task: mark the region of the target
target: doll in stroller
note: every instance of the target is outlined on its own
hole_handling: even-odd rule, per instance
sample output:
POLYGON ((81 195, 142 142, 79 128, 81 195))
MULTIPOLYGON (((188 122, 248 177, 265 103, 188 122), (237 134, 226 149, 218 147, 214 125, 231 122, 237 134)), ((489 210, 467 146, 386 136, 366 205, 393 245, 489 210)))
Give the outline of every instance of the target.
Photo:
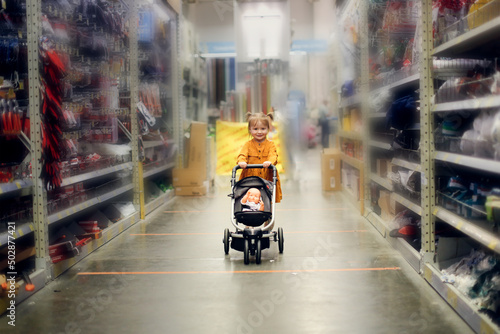
MULTIPOLYGON (((276 181, 276 167, 272 165, 267 168, 273 168, 273 182, 268 181, 256 176, 247 177, 236 182, 236 171, 241 167, 235 166, 232 171, 231 181, 232 191, 230 196, 232 200, 231 221, 237 231, 231 233, 227 227, 224 231, 224 236, 223 241, 225 254, 229 254, 229 248, 235 249, 244 253, 244 263, 249 264, 251 255, 255 257, 256 264, 260 264, 262 250, 270 247, 271 240, 278 242, 279 253, 283 253, 284 245, 283 230, 280 226, 277 231, 273 231, 274 221, 276 181)), ((261 164, 249 165, 246 168, 266 168, 261 164)))

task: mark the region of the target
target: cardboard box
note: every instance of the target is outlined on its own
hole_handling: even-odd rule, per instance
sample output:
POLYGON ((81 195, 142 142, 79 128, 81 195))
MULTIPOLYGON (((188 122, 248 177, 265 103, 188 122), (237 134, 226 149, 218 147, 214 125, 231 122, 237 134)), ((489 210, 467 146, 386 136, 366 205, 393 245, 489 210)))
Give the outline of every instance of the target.
POLYGON ((376 162, 376 169, 377 175, 382 176, 380 177, 385 177, 387 176, 387 172, 390 171, 389 167, 390 169, 391 160, 387 159, 377 159, 376 162))
POLYGON ((216 148, 215 137, 211 136, 207 138, 207 178, 210 184, 214 183, 216 172, 216 148))
POLYGON ((392 221, 395 215, 391 213, 391 195, 389 191, 384 190, 380 190, 380 193, 378 201, 378 205, 381 209, 381 217, 384 221, 388 222, 392 221))
POLYGON ((176 196, 199 196, 206 195, 208 190, 208 183, 207 180, 203 186, 194 187, 188 186, 179 187, 175 187, 175 192, 176 196))
POLYGON ((198 169, 194 169, 188 168, 184 169, 178 168, 174 168, 172 171, 173 185, 175 187, 182 186, 186 186, 197 187, 202 186, 206 179, 206 175, 198 169))
POLYGON ((207 143, 206 139, 207 135, 207 124, 200 122, 192 122, 191 125, 189 145, 188 168, 192 169, 196 169, 200 171, 200 173, 204 173, 203 177, 205 180, 206 176, 207 157, 206 155, 207 147, 207 143))
POLYGON ((322 189, 326 191, 337 191, 341 190, 341 178, 340 155, 340 151, 336 149, 324 149, 321 154, 321 165, 322 185, 322 189))
POLYGON ((358 176, 356 172, 352 172, 351 175, 351 180, 350 185, 351 183, 351 189, 355 199, 358 200, 360 200, 360 179, 359 174, 358 176))

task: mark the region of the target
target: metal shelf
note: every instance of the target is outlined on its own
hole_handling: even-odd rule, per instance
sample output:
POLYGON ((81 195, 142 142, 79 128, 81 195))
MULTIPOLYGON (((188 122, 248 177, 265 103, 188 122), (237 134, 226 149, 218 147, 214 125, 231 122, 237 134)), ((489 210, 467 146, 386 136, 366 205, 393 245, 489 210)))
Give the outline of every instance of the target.
POLYGON ((361 103, 361 98, 360 94, 357 94, 346 98, 342 98, 340 105, 341 108, 346 108, 358 105, 361 103))
POLYGON ((355 140, 361 141, 363 139, 362 135, 356 132, 350 131, 339 130, 338 133, 339 137, 355 140))
POLYGON ((376 174, 372 173, 371 175, 370 173, 370 179, 379 185, 390 191, 393 191, 393 186, 391 182, 387 179, 380 176, 376 174))
POLYGON ((468 324, 476 333, 498 333, 500 330, 491 320, 488 316, 480 312, 477 306, 472 304, 470 300, 460 292, 452 285, 442 281, 442 273, 430 263, 425 263, 423 270, 423 277, 436 291, 468 324))
POLYGON ((412 211, 421 216, 422 214, 422 208, 418 205, 400 195, 396 193, 392 193, 391 195, 393 199, 397 202, 401 204, 412 211))
POLYGON ((500 253, 500 236, 493 233, 479 226, 474 223, 447 210, 441 207, 436 207, 433 213, 434 215, 455 228, 460 231, 497 253, 500 253))
POLYGON ((137 212, 125 218, 113 224, 113 225, 102 231, 102 237, 94 240, 87 244, 81 247, 79 255, 57 263, 52 266, 53 273, 52 274, 54 278, 59 276, 65 271, 71 267, 91 253, 127 229, 131 226, 140 221, 140 216, 139 212, 137 212))
POLYGON ((355 158, 349 156, 344 153, 341 153, 341 160, 355 168, 361 171, 362 171, 364 166, 364 162, 355 158))
MULTIPOLYGON (((482 52, 485 51, 487 56, 496 56, 491 54, 496 49, 487 46, 493 43, 498 43, 498 37, 500 33, 500 17, 499 17, 487 22, 482 25, 463 34, 433 49, 433 56, 450 57, 464 57, 468 56, 481 57, 482 52)), ((496 51, 498 52, 498 46, 496 51)))
POLYGON ((386 238, 393 248, 399 251, 399 252, 418 274, 420 271, 420 264, 422 257, 420 253, 405 240, 402 238, 395 238, 388 235, 386 238))
POLYGON ((164 146, 165 144, 166 143, 160 140, 156 140, 154 141, 143 141, 144 150, 145 149, 146 149, 154 147, 164 146))
POLYGON ((51 224, 66 218, 72 215, 87 209, 124 193, 133 189, 133 184, 128 184, 103 195, 96 197, 79 204, 72 207, 53 214, 48 217, 48 223, 51 224))
POLYGON ((18 180, 20 181, 16 181, 9 183, 0 183, 0 195, 5 194, 23 189, 32 187, 33 183, 32 180, 18 180))
POLYGON ((398 90, 407 88, 418 84, 420 79, 420 75, 421 74, 418 73, 411 75, 392 83, 383 86, 370 91, 370 94, 374 94, 380 92, 378 91, 387 90, 398 90))
POLYGON ((495 108, 500 107, 500 95, 491 95, 491 96, 474 99, 471 99, 458 101, 442 103, 435 104, 433 107, 433 112, 442 112, 460 110, 466 109, 471 110, 477 110, 487 108, 495 108))
MULTIPOLYGON (((13 235, 14 238, 16 239, 25 235, 32 233, 34 229, 33 223, 29 222, 27 223, 23 223, 18 226, 16 226, 16 229, 13 235)), ((8 244, 8 238, 9 234, 7 230, 4 232, 0 233, 0 247, 2 247, 8 244)))
POLYGON ((369 112, 368 117, 373 118, 386 118, 387 114, 387 112, 379 112, 375 113, 370 113, 369 112))
MULTIPOLYGON (((37 270, 29 275, 33 285, 35 287, 33 291, 26 291, 25 286, 24 280, 20 281, 20 285, 15 297, 16 304, 18 304, 31 296, 38 291, 45 287, 46 283, 46 274, 44 270, 37 270)), ((0 304, 4 305, 5 307, 0 308, 0 315, 7 311, 7 303, 4 304, 0 299, 0 304)), ((4 297, 7 298, 7 293, 4 297)))
POLYGON ((365 218, 372 224, 383 237, 387 237, 387 233, 388 227, 385 221, 376 213, 372 210, 371 209, 367 209, 367 213, 365 218))
POLYGON ((500 173, 500 161, 491 160, 487 159, 474 157, 452 153, 437 151, 435 157, 435 159, 440 161, 447 162, 463 166, 482 170, 494 173, 500 173))
POLYGON ((391 144, 383 142, 372 140, 370 140, 368 145, 379 148, 386 150, 391 150, 392 147, 391 144))
POLYGON ((143 177, 146 178, 150 177, 151 176, 167 170, 175 167, 175 163, 173 162, 172 162, 164 165, 147 171, 143 173, 143 177))
POLYGON ((420 267, 421 257, 420 253, 414 248, 405 240, 401 238, 396 238, 390 237, 388 232, 389 228, 386 222, 377 214, 371 210, 370 210, 366 216, 366 218, 378 231, 382 236, 386 238, 390 245, 398 251, 413 268, 416 272, 420 272, 420 267))
POLYGON ((164 204, 168 202, 174 198, 175 194, 174 190, 168 190, 168 191, 160 196, 149 203, 145 205, 145 214, 147 215, 151 213, 159 207, 164 204))
POLYGON ((122 164, 105 168, 105 169, 93 171, 88 173, 77 175, 63 179, 61 186, 65 186, 80 182, 99 177, 116 172, 126 169, 130 168, 130 170, 133 166, 132 162, 128 162, 122 164))
POLYGON ((406 168, 411 170, 420 172, 421 170, 421 165, 416 163, 414 163, 404 160, 397 158, 393 158, 392 160, 392 164, 401 167, 406 168))

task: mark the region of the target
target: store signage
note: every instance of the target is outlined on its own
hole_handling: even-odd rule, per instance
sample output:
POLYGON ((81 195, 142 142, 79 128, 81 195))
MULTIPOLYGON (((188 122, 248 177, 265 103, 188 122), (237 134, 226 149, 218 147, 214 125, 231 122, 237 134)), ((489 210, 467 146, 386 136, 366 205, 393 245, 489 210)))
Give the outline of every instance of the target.
POLYGON ((312 52, 310 53, 319 52, 326 52, 328 48, 328 45, 326 40, 294 40, 293 42, 292 40, 291 52, 299 51, 306 52, 312 52))
POLYGON ((205 49, 207 53, 215 53, 219 54, 224 53, 235 53, 236 51, 235 43, 233 42, 227 41, 229 42, 208 42, 204 43, 206 44, 204 48, 201 49, 205 49))

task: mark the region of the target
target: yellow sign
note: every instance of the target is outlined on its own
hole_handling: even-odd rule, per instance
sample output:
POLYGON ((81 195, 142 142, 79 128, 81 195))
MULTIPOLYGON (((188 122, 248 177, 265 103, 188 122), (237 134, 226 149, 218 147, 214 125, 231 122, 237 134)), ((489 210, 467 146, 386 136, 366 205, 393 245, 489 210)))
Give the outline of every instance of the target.
MULTIPOLYGON (((217 162, 216 173, 219 175, 230 175, 233 167, 235 167, 238 154, 243 146, 251 137, 248 131, 248 123, 243 123, 217 121, 216 126, 216 140, 217 162)), ((279 125, 274 125, 274 129, 268 135, 268 139, 274 142, 277 149, 278 157, 278 163, 277 168, 279 173, 283 175, 284 171, 283 165, 286 157, 284 145, 282 147, 279 132, 279 125)))

